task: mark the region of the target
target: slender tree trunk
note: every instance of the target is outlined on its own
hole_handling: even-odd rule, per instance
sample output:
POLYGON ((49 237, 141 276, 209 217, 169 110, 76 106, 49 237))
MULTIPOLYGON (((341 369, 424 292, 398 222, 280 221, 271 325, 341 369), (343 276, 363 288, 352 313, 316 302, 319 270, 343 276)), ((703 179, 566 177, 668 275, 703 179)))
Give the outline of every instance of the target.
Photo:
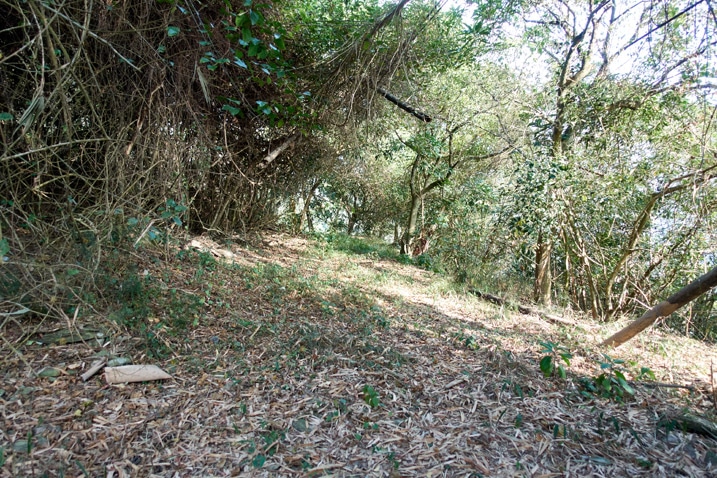
POLYGON ((358 206, 357 203, 357 199, 354 195, 351 207, 347 209, 348 216, 347 235, 352 235, 357 221, 357 215, 356 211, 358 206))
POLYGON ((355 227, 356 221, 356 217, 355 213, 351 212, 349 215, 348 223, 347 228, 347 235, 352 235, 355 227))
POLYGON ((551 261, 552 243, 545 239, 544 235, 541 231, 538 237, 538 241, 536 246, 535 267, 534 294, 534 299, 538 304, 551 305, 552 284, 551 261))
MULTIPOLYGON (((574 216, 571 209, 567 208, 565 222, 562 228, 568 230, 563 234, 572 236, 572 242, 575 247, 571 248, 582 263, 582 272, 587 282, 587 287, 590 294, 590 307, 593 318, 596 319, 602 314, 602 309, 599 300, 599 292, 597 284, 593 274, 592 263, 597 262, 589 256, 587 247, 582 237, 578 228, 575 224, 574 216)), ((566 247, 566 256, 570 250, 566 247)))
MULTIPOLYGON (((321 179, 317 179, 312 185, 306 196, 299 219, 298 230, 297 232, 301 232, 304 225, 309 223, 309 214, 310 204, 316 191, 321 183, 321 179)), ((310 227, 310 230, 313 230, 313 227, 310 227)))
POLYGON ((692 282, 646 312, 641 317, 607 339, 600 344, 602 346, 617 347, 626 342, 655 322, 658 318, 668 316, 683 306, 702 295, 709 290, 717 285, 717 266, 692 282))
POLYGON ((306 224, 308 231, 313 232, 315 231, 313 221, 310 210, 306 210, 306 224))
POLYGON ((669 195, 683 190, 689 187, 694 187, 712 181, 715 177, 715 165, 694 173, 675 178, 669 181, 666 187, 650 196, 645 206, 635 221, 627 243, 618 261, 607 280, 604 293, 607 303, 607 314, 608 318, 616 314, 623 305, 622 295, 626 292, 623 284, 623 291, 617 304, 613 304, 613 289, 617 278, 628 261, 637 250, 636 246, 641 236, 649 224, 650 217, 657 201, 669 195))

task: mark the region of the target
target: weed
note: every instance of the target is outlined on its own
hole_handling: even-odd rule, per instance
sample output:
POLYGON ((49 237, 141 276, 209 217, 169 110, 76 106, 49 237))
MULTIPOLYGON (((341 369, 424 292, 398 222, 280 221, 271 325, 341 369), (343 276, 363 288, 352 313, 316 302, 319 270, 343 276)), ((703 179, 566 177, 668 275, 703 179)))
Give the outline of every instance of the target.
POLYGON ((556 375, 562 379, 566 379, 566 371, 563 365, 570 366, 570 360, 573 356, 568 349, 549 341, 543 342, 541 340, 540 344, 543 348, 542 353, 546 354, 540 361, 540 369, 546 379, 556 375))
POLYGON ((646 367, 641 367, 640 371, 638 375, 637 380, 656 380, 655 374, 654 373, 650 368, 646 367))
POLYGON ((378 394, 374 388, 368 384, 363 387, 363 399, 371 408, 375 408, 379 406, 380 402, 378 394))
POLYGON ((514 424, 515 428, 519 428, 522 426, 523 422, 523 415, 519 412, 516 417, 515 420, 514 424))
POLYGON ((619 359, 615 359, 606 354, 603 354, 604 361, 598 361, 600 368, 603 372, 599 375, 590 379, 585 378, 581 379, 583 390, 582 394, 586 396, 595 395, 621 402, 623 401, 626 395, 631 396, 635 394, 635 392, 628 382, 623 371, 622 365, 626 361, 619 359))
POLYGON ((363 422, 363 424, 362 425, 364 430, 378 430, 378 424, 369 422, 363 422))
POLYGON ((637 465, 644 469, 648 470, 652 468, 654 464, 653 462, 647 459, 639 457, 637 457, 636 460, 637 465))
POLYGON ((473 335, 466 334, 462 331, 455 334, 456 339, 465 347, 471 350, 476 350, 480 348, 480 346, 478 342, 473 335))

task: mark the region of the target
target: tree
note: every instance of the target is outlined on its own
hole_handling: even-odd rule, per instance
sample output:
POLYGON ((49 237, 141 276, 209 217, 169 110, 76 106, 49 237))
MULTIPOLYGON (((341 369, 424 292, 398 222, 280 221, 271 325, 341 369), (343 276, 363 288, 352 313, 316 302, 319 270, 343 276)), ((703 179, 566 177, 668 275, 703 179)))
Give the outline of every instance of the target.
MULTIPOLYGON (((547 91, 544 95, 547 101, 538 107, 533 124, 535 139, 532 154, 539 157, 530 161, 546 164, 542 169, 568 166, 575 161, 576 150, 592 147, 596 129, 609 130, 612 122, 643 107, 651 97, 684 90, 697 85, 699 58, 715 45, 706 35, 689 42, 690 25, 671 17, 664 21, 655 20, 651 4, 636 13, 641 4, 627 5, 607 1, 582 3, 556 1, 540 5, 524 14, 525 36, 531 47, 544 51, 554 71, 547 91), (612 64, 635 51, 629 48, 648 38, 660 46, 659 50, 648 53, 635 52, 632 60, 642 68, 626 75, 613 73, 612 64), (610 122, 602 122, 596 114, 603 114, 592 99, 591 91, 605 91, 604 86, 626 81, 638 87, 617 92, 619 96, 603 106, 610 122), (621 46, 615 46, 616 33, 630 24, 638 24, 633 35, 621 46), (683 80, 673 80, 680 73, 683 80)), ((552 295, 552 259, 555 253, 555 244, 559 237, 579 240, 565 218, 571 212, 555 210, 557 205, 570 208, 571 198, 557 188, 556 177, 549 177, 548 181, 538 186, 543 191, 544 201, 552 211, 538 212, 534 251, 534 300, 549 305, 552 295)), ((705 13, 706 4, 701 9, 690 3, 680 15, 698 15, 698 9, 705 13)), ((590 261, 579 244, 576 250, 583 265, 590 261)), ((598 290, 593 278, 587 278, 593 293, 598 290)), ((709 31, 714 26, 701 22, 709 31)))

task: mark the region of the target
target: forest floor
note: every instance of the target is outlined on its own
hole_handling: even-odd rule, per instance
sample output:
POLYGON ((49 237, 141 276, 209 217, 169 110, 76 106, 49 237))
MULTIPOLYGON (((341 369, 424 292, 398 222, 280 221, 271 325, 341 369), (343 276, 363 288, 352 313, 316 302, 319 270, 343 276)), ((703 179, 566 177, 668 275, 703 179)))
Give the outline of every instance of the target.
POLYGON ((614 351, 602 351, 596 344, 628 321, 607 325, 553 310, 574 324, 555 323, 482 301, 438 274, 382 257, 375 248, 356 242, 317 241, 277 235, 250 244, 219 245, 201 237, 189 248, 145 250, 115 264, 116 309, 106 313, 81 313, 56 323, 41 318, 4 321, 0 353, 0 477, 18 476, 161 477, 286 476, 530 476, 717 476, 717 441, 680 425, 684 414, 714 417, 711 363, 717 361, 716 347, 651 329, 614 351), (98 356, 130 358, 133 364, 156 364, 172 376, 171 380, 108 385, 102 372, 84 382, 79 377, 98 356), (541 341, 569 349, 573 355, 565 377, 544 378, 539 365, 545 355, 541 341), (52 340, 50 332, 69 327, 73 331, 103 328, 102 340, 52 340), (594 380, 603 373, 616 379, 609 393, 594 380), (616 369, 632 380, 632 396, 617 381, 616 369))

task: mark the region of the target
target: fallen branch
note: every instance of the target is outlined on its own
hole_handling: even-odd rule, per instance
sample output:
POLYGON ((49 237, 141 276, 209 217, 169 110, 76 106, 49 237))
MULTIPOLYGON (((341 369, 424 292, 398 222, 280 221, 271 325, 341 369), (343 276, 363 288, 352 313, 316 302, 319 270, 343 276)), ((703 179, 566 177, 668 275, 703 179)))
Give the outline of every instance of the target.
POLYGON ((635 385, 642 386, 649 388, 675 388, 686 389, 691 391, 695 391, 697 389, 693 386, 674 384, 670 383, 654 382, 631 381, 627 382, 631 385, 635 385))
POLYGON ((545 313, 533 308, 525 306, 519 304, 515 306, 505 299, 491 294, 481 292, 475 289, 468 289, 468 292, 496 305, 514 307, 522 314, 527 315, 536 315, 546 321, 563 325, 577 325, 577 323, 561 317, 545 313))
POLYGON ((658 426, 668 429, 674 429, 689 433, 693 433, 708 437, 713 439, 717 439, 717 425, 714 423, 704 418, 689 414, 678 414, 671 416, 664 416, 658 421, 658 426))
POLYGON ((93 363, 90 369, 81 375, 82 381, 86 381, 93 376, 107 364, 107 360, 104 358, 93 363))

